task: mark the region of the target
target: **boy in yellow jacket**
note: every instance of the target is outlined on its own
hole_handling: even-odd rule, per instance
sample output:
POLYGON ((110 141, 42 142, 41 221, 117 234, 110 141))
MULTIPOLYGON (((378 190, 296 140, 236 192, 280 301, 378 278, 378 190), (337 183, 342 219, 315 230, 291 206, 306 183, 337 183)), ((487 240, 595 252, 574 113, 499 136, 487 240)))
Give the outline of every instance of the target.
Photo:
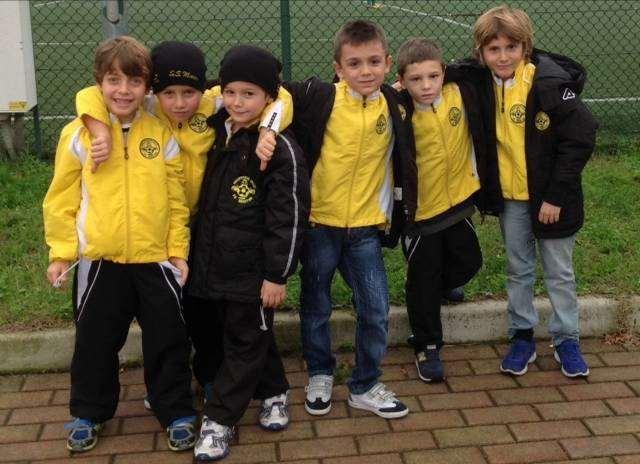
POLYGON ((408 39, 399 49, 398 58, 399 83, 406 89, 407 106, 413 111, 412 118, 418 174, 418 198, 415 223, 402 242, 408 265, 406 288, 407 309, 412 330, 416 365, 419 378, 426 382, 441 382, 445 376, 439 353, 443 343, 443 334, 440 314, 442 298, 448 290, 464 285, 474 276, 481 266, 482 258, 478 240, 470 218, 475 211, 474 194, 481 188, 469 118, 465 109, 465 95, 454 81, 443 85, 445 72, 441 48, 425 38, 408 39))
POLYGON ((46 242, 50 249, 47 277, 54 286, 60 286, 75 260, 78 264, 73 287, 73 302, 76 331, 75 349, 71 367, 70 413, 76 419, 68 424, 67 448, 72 451, 85 451, 95 447, 102 424, 114 415, 119 398, 118 353, 125 342, 131 320, 135 317, 143 332, 143 349, 150 401, 160 423, 167 428, 169 449, 181 450, 193 447, 195 414, 190 391, 189 346, 180 299, 181 290, 188 273, 187 259, 189 246, 188 211, 185 199, 179 146, 167 127, 140 107, 150 84, 151 60, 147 48, 131 37, 119 37, 105 42, 97 48, 94 63, 94 76, 110 114, 112 145, 108 162, 94 173, 88 154, 92 142, 79 117, 63 129, 57 149, 54 176, 43 204, 46 242))

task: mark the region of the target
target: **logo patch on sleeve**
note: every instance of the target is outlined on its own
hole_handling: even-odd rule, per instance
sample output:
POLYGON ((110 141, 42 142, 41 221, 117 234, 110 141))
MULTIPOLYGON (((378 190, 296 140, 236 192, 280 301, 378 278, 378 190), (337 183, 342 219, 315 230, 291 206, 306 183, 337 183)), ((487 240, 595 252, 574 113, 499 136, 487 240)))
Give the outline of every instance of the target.
POLYGON ((194 132, 198 133, 202 133, 206 131, 207 127, 206 118, 204 114, 200 113, 195 113, 188 121, 189 126, 194 132))
POLYGON ((160 147, 159 143, 155 140, 151 138, 145 138, 140 141, 139 149, 142 156, 148 159, 152 159, 157 157, 160 152, 160 147))
POLYGON ((540 111, 536 114, 535 119, 535 126, 539 131, 543 131, 547 129, 549 127, 550 123, 550 119, 548 115, 548 114, 543 111, 540 111))
POLYGON ((232 197, 240 204, 246 204, 252 201, 256 193, 256 185, 254 181, 247 176, 240 176, 234 180, 231 187, 232 197))
POLYGON ((576 94, 570 89, 569 88, 565 88, 562 96, 562 100, 565 101, 569 100, 574 99, 576 98, 576 94))
POLYGON ((510 109, 510 118, 514 123, 518 124, 525 123, 526 106, 522 104, 514 104, 510 109))
POLYGON ((404 121, 406 118, 406 111, 405 107, 401 104, 398 104, 398 108, 400 113, 401 119, 404 121))
POLYGON ((386 117, 382 114, 380 114, 376 122, 376 133, 380 135, 383 134, 387 127, 387 122, 386 117))
POLYGON ((448 119, 451 126, 457 126, 461 120, 462 114, 460 109, 456 107, 451 107, 448 113, 448 119))

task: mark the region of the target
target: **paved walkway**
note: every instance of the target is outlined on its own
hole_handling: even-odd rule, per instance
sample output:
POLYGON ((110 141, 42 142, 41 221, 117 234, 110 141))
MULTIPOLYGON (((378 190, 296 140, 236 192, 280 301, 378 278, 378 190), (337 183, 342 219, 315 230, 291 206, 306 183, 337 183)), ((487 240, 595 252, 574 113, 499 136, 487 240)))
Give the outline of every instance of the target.
MULTIPOLYGON (((385 360, 384 381, 410 406, 412 413, 402 420, 387 421, 347 407, 345 385, 335 387, 333 409, 327 417, 311 418, 302 406, 306 376, 299 358, 287 358, 286 365, 292 387, 292 424, 282 433, 263 432, 256 425, 256 405, 252 405, 242 422, 238 439, 225 463, 291 462, 310 464, 407 464, 577 462, 584 464, 640 464, 640 352, 603 344, 598 340, 583 340, 583 348, 591 367, 589 380, 568 380, 559 372, 548 344, 538 344, 538 359, 525 376, 516 379, 497 373, 499 358, 505 351, 506 345, 449 346, 443 350, 448 376, 447 383, 428 385, 416 380, 411 353, 406 349, 392 349, 385 360)), ((72 459, 65 449, 63 423, 68 420, 69 374, 52 374, 0 377, 0 462, 28 463, 32 462, 89 464, 160 463, 192 463, 192 454, 167 452, 164 435, 156 421, 142 406, 143 389, 141 369, 129 369, 120 374, 123 387, 117 417, 109 422, 96 449, 72 459)), ((352 355, 341 355, 340 362, 344 368, 352 355)))

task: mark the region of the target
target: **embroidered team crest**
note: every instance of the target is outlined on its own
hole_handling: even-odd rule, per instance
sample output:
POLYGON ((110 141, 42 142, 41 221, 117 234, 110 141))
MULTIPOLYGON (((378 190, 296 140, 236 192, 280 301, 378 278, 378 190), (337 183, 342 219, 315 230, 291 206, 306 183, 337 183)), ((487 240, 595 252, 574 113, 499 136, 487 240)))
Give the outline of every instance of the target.
POLYGON ((232 197, 240 204, 246 204, 252 201, 255 195, 256 191, 256 187, 255 183, 252 179, 247 176, 241 176, 235 179, 231 187, 232 197))
POLYGON ((548 115, 543 111, 540 111, 536 114, 535 119, 535 126, 539 131, 543 131, 547 129, 549 127, 550 123, 550 119, 548 115))
POLYGON ((404 106, 400 104, 398 104, 398 108, 400 113, 401 119, 404 121, 406 118, 406 110, 404 106))
POLYGON ((387 122, 385 117, 382 113, 378 118, 376 124, 376 133, 379 134, 383 134, 387 127, 387 122))
POLYGON ((188 121, 189 126, 194 132, 198 133, 202 133, 206 131, 207 127, 206 118, 204 114, 200 113, 195 113, 188 121))
POLYGON ((523 123, 524 123, 525 119, 526 108, 524 105, 520 104, 514 104, 510 109, 510 117, 513 122, 518 124, 523 123))
POLYGON ((562 100, 564 101, 574 99, 576 98, 576 94, 570 89, 569 88, 565 88, 562 96, 562 100))
POLYGON ((139 149, 142 156, 148 159, 152 159, 159 155, 160 147, 159 143, 155 140, 151 138, 145 138, 140 141, 139 149))
POLYGON ((456 107, 451 107, 448 113, 448 119, 451 126, 457 126, 459 123, 461 119, 462 114, 460 109, 456 107))

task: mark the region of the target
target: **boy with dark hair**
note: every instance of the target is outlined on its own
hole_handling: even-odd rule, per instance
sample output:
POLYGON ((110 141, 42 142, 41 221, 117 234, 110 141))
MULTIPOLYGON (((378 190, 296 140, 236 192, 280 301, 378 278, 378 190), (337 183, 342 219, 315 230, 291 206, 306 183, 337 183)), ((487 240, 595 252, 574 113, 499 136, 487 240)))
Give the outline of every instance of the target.
POLYGON ((258 124, 266 108, 278 95, 281 65, 271 53, 260 48, 245 45, 233 47, 225 54, 219 67, 224 108, 209 120, 216 132, 216 139, 210 153, 201 193, 200 206, 193 229, 193 245, 190 260, 192 271, 187 293, 202 302, 204 332, 208 334, 208 350, 216 361, 211 389, 204 407, 204 415, 195 453, 197 460, 216 460, 226 456, 237 424, 253 397, 263 400, 258 423, 267 430, 281 430, 288 426, 288 384, 273 333, 274 310, 285 300, 287 280, 295 271, 309 208, 309 183, 302 150, 286 131, 278 137, 273 156, 264 171, 260 170, 260 160, 253 155, 258 139, 258 124))
POLYGON ((167 430, 169 449, 182 450, 193 447, 195 414, 190 390, 189 345, 180 299, 181 289, 189 272, 186 260, 189 246, 188 211, 185 200, 179 147, 169 130, 140 107, 149 86, 151 63, 148 50, 132 37, 120 37, 103 42, 95 52, 94 75, 110 114, 113 143, 109 163, 93 174, 88 152, 92 142, 79 117, 63 129, 57 151, 54 176, 43 204, 46 241, 50 249, 49 281, 57 287, 65 280, 72 261, 79 261, 74 280, 73 302, 76 330, 75 350, 71 367, 70 411, 75 420, 65 427, 70 429, 66 447, 72 451, 87 451, 95 446, 103 423, 114 416, 119 397, 118 352, 125 342, 131 320, 135 317, 142 328, 144 361, 150 398, 157 418, 167 430))
POLYGON ((398 418, 408 414, 408 408, 379 381, 381 363, 387 348, 389 300, 386 275, 382 256, 380 231, 385 231, 388 239, 391 225, 397 226, 399 219, 412 220, 415 209, 415 165, 408 143, 406 112, 398 102, 395 90, 382 83, 392 64, 386 37, 380 26, 369 21, 349 21, 337 32, 334 42, 334 68, 340 80, 334 84, 323 83, 316 77, 289 87, 294 99, 294 130, 306 154, 311 174, 311 201, 310 226, 305 232, 301 262, 301 306, 300 311, 303 353, 309 374, 305 407, 310 414, 319 415, 330 412, 335 358, 332 354, 330 329, 332 277, 338 268, 353 291, 357 317, 355 366, 348 382, 349 392, 348 402, 351 407, 368 410, 384 418, 398 418))
POLYGON ((466 283, 476 274, 483 262, 478 239, 470 218, 475 213, 474 200, 480 189, 480 173, 483 169, 477 165, 475 144, 482 151, 480 120, 477 116, 470 122, 468 112, 470 93, 452 82, 443 85, 445 77, 445 67, 440 46, 424 38, 414 38, 403 43, 398 52, 398 76, 412 121, 418 173, 418 202, 414 226, 409 229, 403 241, 403 250, 407 259, 406 301, 410 324, 412 329, 415 360, 419 378, 426 382, 441 382, 445 377, 440 351, 444 343, 440 313, 442 297, 450 290, 466 283), (475 129, 475 141, 472 137, 471 126, 475 129))
POLYGON ((491 143, 492 155, 498 165, 489 181, 493 184, 507 256, 507 283, 510 349, 501 364, 501 371, 514 375, 524 375, 536 356, 533 332, 538 323, 538 315, 533 303, 537 246, 539 250, 547 290, 553 309, 549 330, 555 349, 555 355, 566 377, 587 376, 589 369, 579 349, 579 311, 572 257, 577 233, 584 221, 581 173, 595 146, 596 121, 579 97, 586 79, 586 70, 568 57, 533 49, 533 26, 525 11, 502 6, 489 10, 480 16, 474 25, 475 59, 462 62, 457 66, 477 88, 491 143))

